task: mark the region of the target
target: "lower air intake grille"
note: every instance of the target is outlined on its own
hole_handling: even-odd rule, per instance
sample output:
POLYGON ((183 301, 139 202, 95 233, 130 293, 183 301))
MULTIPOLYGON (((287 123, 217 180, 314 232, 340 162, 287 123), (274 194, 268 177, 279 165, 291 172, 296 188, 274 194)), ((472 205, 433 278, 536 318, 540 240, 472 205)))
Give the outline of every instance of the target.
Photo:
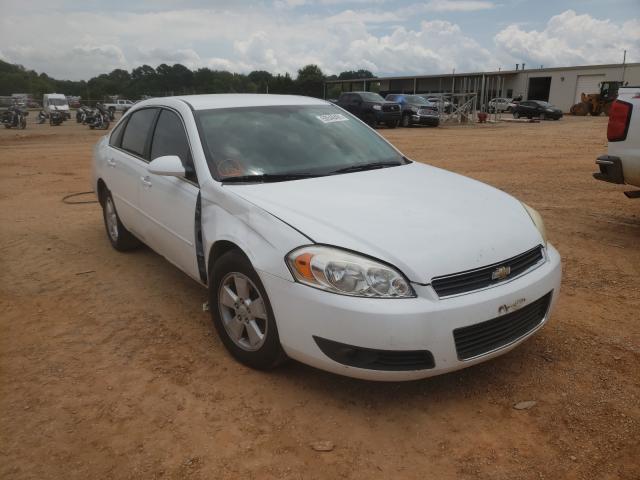
POLYGON ((484 322, 461 328, 455 329, 453 333, 458 357, 462 361, 487 353, 505 346, 527 334, 541 323, 546 315, 551 301, 552 291, 545 296, 518 310, 484 322))
POLYGON ((405 351, 403 350, 382 350, 365 348, 344 344, 319 337, 313 336, 316 343, 325 355, 337 362, 346 365, 365 369, 393 371, 403 371, 432 369, 435 365, 433 356, 430 351, 424 350, 405 351))

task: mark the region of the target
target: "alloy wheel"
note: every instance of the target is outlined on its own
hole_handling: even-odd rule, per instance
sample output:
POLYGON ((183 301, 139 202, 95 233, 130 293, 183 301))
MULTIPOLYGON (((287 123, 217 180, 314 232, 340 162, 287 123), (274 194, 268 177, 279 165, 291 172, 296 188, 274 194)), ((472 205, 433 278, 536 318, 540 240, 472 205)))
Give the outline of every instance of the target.
POLYGON ((119 234, 118 231, 118 223, 116 211, 112 200, 110 196, 106 199, 105 208, 105 216, 107 227, 108 233, 110 237, 113 242, 117 242, 119 234))
POLYGON ((235 345, 246 351, 255 351, 261 348, 267 338, 268 320, 266 306, 259 290, 249 277, 239 272, 231 272, 226 275, 220 284, 218 295, 218 305, 220 317, 226 332, 235 345))

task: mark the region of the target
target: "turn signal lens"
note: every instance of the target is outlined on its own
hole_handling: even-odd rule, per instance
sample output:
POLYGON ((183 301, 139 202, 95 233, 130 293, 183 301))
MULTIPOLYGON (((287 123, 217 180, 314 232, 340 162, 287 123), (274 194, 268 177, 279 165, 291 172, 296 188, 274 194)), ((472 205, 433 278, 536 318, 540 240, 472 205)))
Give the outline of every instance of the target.
POLYGON ((311 281, 314 279, 313 275, 311 271, 311 261, 312 255, 308 253, 303 253, 294 259, 293 265, 297 272, 304 278, 311 281))
POLYGON ((301 283, 328 291, 353 296, 387 298, 403 298, 416 297, 413 289, 408 281, 400 272, 393 268, 369 258, 331 247, 319 246, 308 246, 293 251, 287 257, 287 262, 296 280, 301 283))

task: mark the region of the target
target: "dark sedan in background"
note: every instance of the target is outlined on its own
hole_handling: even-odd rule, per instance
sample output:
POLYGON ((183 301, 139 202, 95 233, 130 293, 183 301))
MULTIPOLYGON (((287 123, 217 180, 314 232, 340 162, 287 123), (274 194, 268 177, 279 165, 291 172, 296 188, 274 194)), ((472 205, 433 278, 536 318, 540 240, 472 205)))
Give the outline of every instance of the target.
POLYGON ((558 120, 563 117, 563 112, 558 108, 545 101, 535 100, 528 100, 521 102, 512 108, 514 118, 518 118, 525 117, 530 119, 536 117, 542 120, 549 119, 558 120))

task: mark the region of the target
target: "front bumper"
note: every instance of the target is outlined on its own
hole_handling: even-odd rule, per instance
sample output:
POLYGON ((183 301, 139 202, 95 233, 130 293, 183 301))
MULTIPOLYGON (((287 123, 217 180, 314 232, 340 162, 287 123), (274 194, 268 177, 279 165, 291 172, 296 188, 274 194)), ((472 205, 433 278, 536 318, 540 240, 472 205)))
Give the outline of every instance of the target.
POLYGON ((620 157, 604 155, 597 158, 596 163, 599 166, 600 172, 594 173, 592 176, 598 180, 616 184, 625 184, 622 163, 620 157))
POLYGON ((439 117, 432 115, 424 115, 414 114, 410 116, 412 125, 413 124, 432 126, 439 126, 439 117))
POLYGON ((370 380, 393 381, 420 379, 464 368, 508 352, 531 335, 546 323, 559 293, 561 276, 560 255, 550 244, 544 263, 521 277, 485 290, 440 300, 430 286, 413 285, 418 297, 411 299, 374 299, 349 297, 326 292, 280 278, 263 272, 259 273, 271 302, 276 319, 282 346, 290 357, 315 367, 343 375, 370 380), (507 345, 467 360, 459 360, 453 332, 458 329, 499 317, 502 306, 516 304, 522 308, 542 298, 551 291, 551 303, 546 315, 538 325, 507 345), (334 361, 319 348, 318 338, 364 349, 388 352, 431 352, 434 367, 420 370, 392 370, 359 368, 334 361))
POLYGON ((375 116, 376 122, 380 123, 384 123, 396 121, 399 121, 401 117, 401 112, 399 111, 389 112, 391 111, 375 111, 375 116))

